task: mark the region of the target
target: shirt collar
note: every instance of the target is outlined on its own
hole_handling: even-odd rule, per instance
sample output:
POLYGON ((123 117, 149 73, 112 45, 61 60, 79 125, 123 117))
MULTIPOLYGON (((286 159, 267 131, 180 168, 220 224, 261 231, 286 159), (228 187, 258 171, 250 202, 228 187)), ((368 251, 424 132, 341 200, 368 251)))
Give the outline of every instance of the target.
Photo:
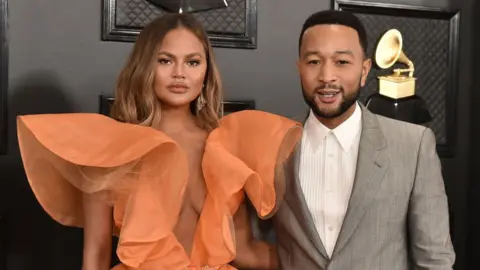
POLYGON ((315 151, 321 144, 323 140, 330 132, 334 134, 335 138, 338 140, 344 152, 349 152, 356 136, 361 130, 361 122, 362 114, 360 106, 358 103, 355 103, 355 109, 353 114, 344 122, 334 129, 332 130, 327 127, 319 121, 311 110, 305 124, 304 130, 304 134, 307 140, 312 147, 315 151))

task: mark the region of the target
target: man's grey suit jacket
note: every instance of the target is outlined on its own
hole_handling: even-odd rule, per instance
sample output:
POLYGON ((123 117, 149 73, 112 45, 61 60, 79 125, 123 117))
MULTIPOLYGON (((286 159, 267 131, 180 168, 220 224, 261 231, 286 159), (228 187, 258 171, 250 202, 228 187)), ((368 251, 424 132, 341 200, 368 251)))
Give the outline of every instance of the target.
POLYGON ((454 263, 455 255, 450 238, 448 205, 441 170, 440 160, 436 152, 436 141, 433 132, 428 128, 394 120, 373 114, 362 106, 362 130, 354 185, 345 219, 332 256, 328 257, 305 201, 298 179, 298 163, 301 147, 297 146, 295 153, 286 164, 286 192, 274 218, 281 270, 405 270, 414 269, 451 270, 454 263))

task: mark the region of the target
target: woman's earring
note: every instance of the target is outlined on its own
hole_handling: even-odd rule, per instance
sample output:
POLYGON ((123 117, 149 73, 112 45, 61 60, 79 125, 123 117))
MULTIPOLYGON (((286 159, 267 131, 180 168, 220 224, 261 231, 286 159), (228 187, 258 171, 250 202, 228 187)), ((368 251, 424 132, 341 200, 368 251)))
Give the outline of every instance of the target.
POLYGON ((202 91, 197 99, 196 106, 196 108, 197 112, 201 111, 204 107, 206 103, 206 101, 203 94, 203 88, 202 91))

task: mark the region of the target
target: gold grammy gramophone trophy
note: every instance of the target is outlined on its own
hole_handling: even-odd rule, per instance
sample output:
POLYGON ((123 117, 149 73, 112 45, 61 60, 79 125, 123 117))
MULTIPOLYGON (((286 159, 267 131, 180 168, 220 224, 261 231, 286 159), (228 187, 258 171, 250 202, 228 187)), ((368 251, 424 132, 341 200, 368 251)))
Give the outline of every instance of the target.
POLYGON ((394 69, 392 74, 378 77, 379 81, 379 94, 395 99, 403 98, 415 95, 415 83, 416 79, 413 75, 414 71, 414 64, 405 54, 402 49, 403 41, 401 33, 396 29, 391 29, 384 34, 378 43, 375 54, 375 59, 376 63, 380 68, 385 69, 389 68, 397 62, 399 62, 407 65, 407 68, 401 69, 394 69), (407 71, 409 75, 404 75, 407 71))
POLYGON ((405 64, 407 68, 394 69, 392 74, 378 77, 379 81, 379 91, 371 95, 366 102, 366 107, 374 113, 395 119, 417 124, 422 124, 430 122, 432 118, 428 109, 427 103, 419 96, 415 94, 415 86, 416 78, 413 76, 414 72, 414 64, 405 54, 402 49, 403 45, 403 41, 401 33, 396 29, 391 29, 384 34, 378 43, 375 54, 375 61, 378 66, 383 69, 387 69, 393 66, 397 62, 405 64))

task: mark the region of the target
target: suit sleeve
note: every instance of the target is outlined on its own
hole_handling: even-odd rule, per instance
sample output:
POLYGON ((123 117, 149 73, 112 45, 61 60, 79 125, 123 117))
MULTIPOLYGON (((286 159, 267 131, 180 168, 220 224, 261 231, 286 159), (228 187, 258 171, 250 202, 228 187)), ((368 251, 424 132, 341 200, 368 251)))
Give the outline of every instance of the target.
POLYGON ((416 174, 410 202, 408 221, 413 269, 452 270, 455 259, 455 255, 451 241, 449 225, 448 200, 446 194, 441 168, 441 163, 436 151, 436 141, 433 132, 427 128, 423 134, 418 155, 416 174))

